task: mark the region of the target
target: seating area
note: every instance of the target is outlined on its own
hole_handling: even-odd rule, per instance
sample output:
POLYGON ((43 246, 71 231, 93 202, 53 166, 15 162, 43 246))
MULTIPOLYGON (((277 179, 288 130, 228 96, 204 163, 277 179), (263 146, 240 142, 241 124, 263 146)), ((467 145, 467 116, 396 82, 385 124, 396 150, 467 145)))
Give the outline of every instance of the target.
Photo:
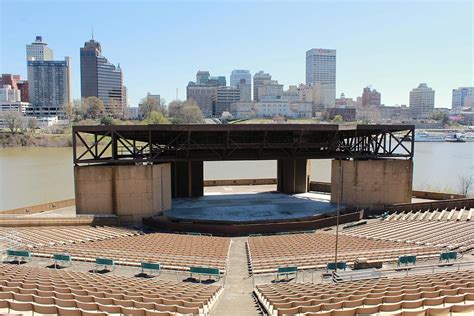
POLYGON ((199 236, 159 233, 141 235, 82 243, 51 246, 35 249, 34 256, 50 256, 55 253, 67 253, 71 255, 73 260, 94 261, 98 257, 103 257, 113 259, 116 264, 131 265, 140 265, 141 262, 155 262, 160 263, 162 268, 166 269, 181 270, 188 271, 190 266, 202 266, 218 268, 224 274, 230 245, 230 239, 221 237, 199 236))
MULTIPOLYGON (((326 268, 327 263, 334 260, 335 234, 328 232, 318 232, 314 233, 308 233, 284 235, 249 237, 247 245, 248 254, 253 274, 276 272, 278 267, 295 265, 300 269, 326 268)), ((352 236, 340 235, 338 243, 338 260, 347 262, 351 266, 356 259, 363 258, 369 261, 390 261, 397 262, 400 255, 416 255, 418 259, 438 258, 441 248, 433 246, 410 244, 402 242, 378 240, 352 236)), ((358 227, 362 229, 366 225, 358 227)))
POLYGON ((149 316, 182 315, 207 315, 211 307, 222 291, 222 287, 183 282, 179 283, 152 279, 146 280, 114 275, 106 275, 41 268, 22 265, 6 265, 0 264, 0 314, 4 314, 16 312, 32 312, 42 314, 81 315, 105 315, 112 314, 149 316))
POLYGON ((364 238, 370 238, 371 240, 390 241, 399 241, 408 243, 414 245, 422 245, 454 250, 455 249, 459 252, 464 252, 474 248, 474 222, 470 221, 449 221, 427 220, 395 220, 389 218, 385 220, 371 222, 366 225, 351 228, 341 231, 343 235, 364 238))
POLYGON ((11 239, 29 248, 34 248, 46 246, 72 244, 123 237, 132 236, 140 234, 138 231, 121 227, 101 226, 42 226, 38 227, 4 227, 0 228, 1 235, 11 239))
POLYGON ((257 285, 254 291, 259 300, 271 315, 310 315, 343 316, 368 315, 374 314, 407 316, 442 315, 450 315, 450 313, 464 313, 464 315, 474 315, 474 270, 462 270, 454 272, 448 272, 395 278, 324 284, 304 283, 286 283, 257 285))
POLYGON ((385 219, 388 221, 409 221, 413 220, 426 221, 470 221, 474 220, 474 208, 466 209, 467 208, 458 209, 454 208, 449 210, 448 209, 438 210, 440 209, 432 210, 424 210, 404 212, 397 213, 397 212, 391 214, 385 219))

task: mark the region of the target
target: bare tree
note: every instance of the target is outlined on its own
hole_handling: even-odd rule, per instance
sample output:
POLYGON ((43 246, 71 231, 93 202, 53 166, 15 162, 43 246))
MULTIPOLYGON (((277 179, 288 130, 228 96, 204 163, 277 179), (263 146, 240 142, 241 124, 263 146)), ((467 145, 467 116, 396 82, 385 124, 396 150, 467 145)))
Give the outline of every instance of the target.
POLYGON ((85 99, 84 98, 83 103, 88 117, 94 119, 96 119, 102 117, 105 111, 105 108, 103 102, 99 98, 95 97, 89 97, 85 99))
POLYGON ((65 117, 68 121, 68 122, 70 126, 72 122, 75 118, 76 114, 76 110, 74 107, 74 103, 72 102, 65 102, 63 106, 63 110, 65 117))
MULTIPOLYGON (((204 120, 201 109, 199 108, 194 100, 188 100, 181 104, 177 103, 175 109, 173 109, 173 112, 177 112, 173 116, 173 123, 183 124, 198 123, 203 123, 204 120)), ((170 104, 170 112, 171 110, 171 102, 170 104)))
POLYGON ((17 133, 20 129, 24 127, 25 123, 25 119, 22 115, 22 114, 16 111, 8 111, 0 113, 0 119, 4 121, 6 125, 11 132, 13 134, 17 133))
POLYGON ((459 192, 461 195, 468 196, 470 192, 474 187, 474 176, 472 175, 463 175, 459 177, 459 192))
POLYGON ((145 119, 150 117, 151 112, 155 111, 156 112, 160 112, 164 115, 166 111, 165 107, 155 98, 149 95, 144 98, 140 101, 139 108, 140 116, 145 119))
POLYGON ((27 126, 33 134, 34 132, 35 134, 36 129, 38 126, 38 120, 34 117, 30 117, 32 118, 28 118, 27 125, 27 126))
POLYGON ((172 101, 168 106, 168 116, 172 118, 178 117, 180 112, 184 105, 184 103, 183 101, 175 100, 176 101, 172 101))
POLYGON ((123 104, 120 100, 112 98, 110 99, 109 100, 109 109, 107 110, 108 114, 112 116, 114 118, 122 118, 124 117, 124 113, 123 104))

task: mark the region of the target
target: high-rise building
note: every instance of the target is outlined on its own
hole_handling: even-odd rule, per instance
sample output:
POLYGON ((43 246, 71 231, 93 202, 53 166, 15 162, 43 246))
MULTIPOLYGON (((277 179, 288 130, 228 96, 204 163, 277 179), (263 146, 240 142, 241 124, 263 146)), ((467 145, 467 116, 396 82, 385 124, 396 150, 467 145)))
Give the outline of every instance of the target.
POLYGON ((246 83, 251 84, 251 82, 252 78, 249 70, 238 70, 238 69, 232 71, 230 77, 230 86, 233 87, 238 87, 238 86, 243 78, 244 79, 246 83))
POLYGON ((37 35, 35 41, 28 45, 26 45, 26 49, 27 61, 49 61, 54 59, 53 52, 53 50, 48 47, 47 43, 43 42, 42 37, 37 35))
POLYGON ((241 79, 237 86, 240 92, 240 101, 251 101, 252 94, 251 90, 251 86, 250 81, 246 81, 246 79, 241 79))
POLYGON ((203 85, 208 84, 210 76, 210 75, 209 71, 203 71, 199 70, 196 75, 196 84, 199 85, 203 85))
POLYGON ((452 90, 452 110, 455 111, 459 111, 464 107, 466 106, 465 102, 468 97, 470 96, 474 96, 474 87, 460 87, 460 88, 452 90))
POLYGON ((241 101, 250 101, 251 99, 251 82, 252 78, 249 70, 234 70, 231 72, 230 79, 230 86, 239 88, 240 90, 241 101))
POLYGON ((37 61, 31 60, 27 62, 29 89, 29 98, 31 105, 32 114, 36 116, 62 116, 64 103, 71 102, 71 65, 69 57, 65 57, 65 61, 37 61))
POLYGON ((29 102, 29 88, 28 81, 26 80, 22 80, 20 76, 21 75, 3 74, 0 78, 0 87, 5 86, 3 85, 8 85, 12 87, 12 89, 16 89, 20 90, 21 100, 23 102, 29 102))
POLYGON ((362 100, 362 106, 380 106, 381 104, 381 95, 377 90, 373 89, 373 91, 370 87, 366 87, 363 89, 362 100))
POLYGON ((411 90, 409 98, 409 105, 411 113, 413 119, 425 119, 429 117, 430 113, 433 113, 434 107, 435 91, 428 87, 426 83, 420 83, 418 87, 411 90))
POLYGON ((100 43, 92 39, 85 43, 84 47, 80 48, 81 80, 81 94, 82 98, 91 97, 96 97, 103 101, 106 111, 113 111, 112 106, 118 102, 124 107, 126 106, 126 100, 124 96, 123 74, 119 64, 116 66, 108 61, 102 54, 100 43))
POLYGON ((4 85, 0 87, 0 101, 13 102, 21 102, 21 95, 20 90, 13 88, 9 85, 4 85))
POLYGON ((156 101, 159 106, 160 104, 160 95, 158 94, 151 94, 149 91, 147 94, 147 98, 152 99, 156 101))
POLYGON ((196 75, 196 82, 190 81, 187 86, 186 93, 187 91, 187 100, 194 100, 199 108, 202 110, 203 116, 208 117, 214 115, 213 101, 217 93, 217 88, 226 86, 226 80, 225 76, 219 76, 211 77, 209 71, 203 71, 199 70, 196 75))
POLYGON ((256 72, 253 78, 253 100, 255 101, 259 101, 258 93, 259 87, 263 86, 266 82, 271 81, 272 77, 271 75, 262 71, 259 71, 257 74, 256 72))
POLYGON ((268 80, 263 82, 263 84, 258 86, 257 94, 257 98, 260 102, 263 98, 270 99, 280 99, 283 93, 283 84, 279 84, 277 80, 268 80))
POLYGON ((325 94, 320 97, 321 105, 327 107, 332 107, 335 105, 336 91, 336 50, 330 49, 325 49, 315 48, 307 51, 306 54, 306 85, 320 85, 320 91, 325 94))
POLYGON ((213 107, 214 109, 213 114, 219 116, 224 112, 231 112, 231 104, 240 101, 240 89, 233 87, 223 86, 217 88, 216 93, 213 97, 212 102, 213 100, 213 107))

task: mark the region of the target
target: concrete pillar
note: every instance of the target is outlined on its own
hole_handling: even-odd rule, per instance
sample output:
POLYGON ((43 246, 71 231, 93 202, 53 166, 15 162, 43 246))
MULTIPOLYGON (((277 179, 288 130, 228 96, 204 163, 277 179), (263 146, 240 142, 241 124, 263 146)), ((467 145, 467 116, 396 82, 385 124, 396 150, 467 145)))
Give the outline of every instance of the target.
POLYGON ((310 161, 306 159, 283 159, 277 161, 277 190, 284 193, 303 193, 307 192, 309 188, 310 168, 310 161))
POLYGON ((151 165, 121 165, 105 166, 101 165, 85 166, 74 166, 75 191, 76 209, 77 214, 110 214, 117 215, 122 223, 141 223, 142 217, 148 217, 171 208, 171 180, 170 163, 151 165))
POLYGON ((413 162, 410 160, 386 159, 378 160, 333 160, 331 174, 331 203, 337 203, 339 199, 341 204, 360 207, 382 208, 387 204, 404 203, 411 202, 412 192, 413 162))
POLYGON ((172 197, 198 197, 203 196, 204 192, 203 165, 203 161, 178 161, 173 163, 171 169, 172 179, 172 197))

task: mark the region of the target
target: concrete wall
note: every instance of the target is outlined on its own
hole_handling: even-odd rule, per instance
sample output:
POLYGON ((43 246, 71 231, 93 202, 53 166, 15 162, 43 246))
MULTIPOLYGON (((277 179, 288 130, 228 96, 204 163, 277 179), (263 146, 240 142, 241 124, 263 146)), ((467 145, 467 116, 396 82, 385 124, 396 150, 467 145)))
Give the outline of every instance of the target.
POLYGON ((141 219, 171 208, 171 175, 170 164, 160 164, 156 165, 145 165, 91 166, 74 166, 75 180, 76 210, 77 214, 113 214, 118 216, 122 223, 140 223, 141 219))
POLYGON ((407 203, 411 202, 412 188, 413 162, 409 160, 384 159, 384 160, 332 160, 331 185, 331 202, 336 204, 339 197, 341 203, 346 205, 364 207, 373 207, 379 205, 402 203, 407 203))

